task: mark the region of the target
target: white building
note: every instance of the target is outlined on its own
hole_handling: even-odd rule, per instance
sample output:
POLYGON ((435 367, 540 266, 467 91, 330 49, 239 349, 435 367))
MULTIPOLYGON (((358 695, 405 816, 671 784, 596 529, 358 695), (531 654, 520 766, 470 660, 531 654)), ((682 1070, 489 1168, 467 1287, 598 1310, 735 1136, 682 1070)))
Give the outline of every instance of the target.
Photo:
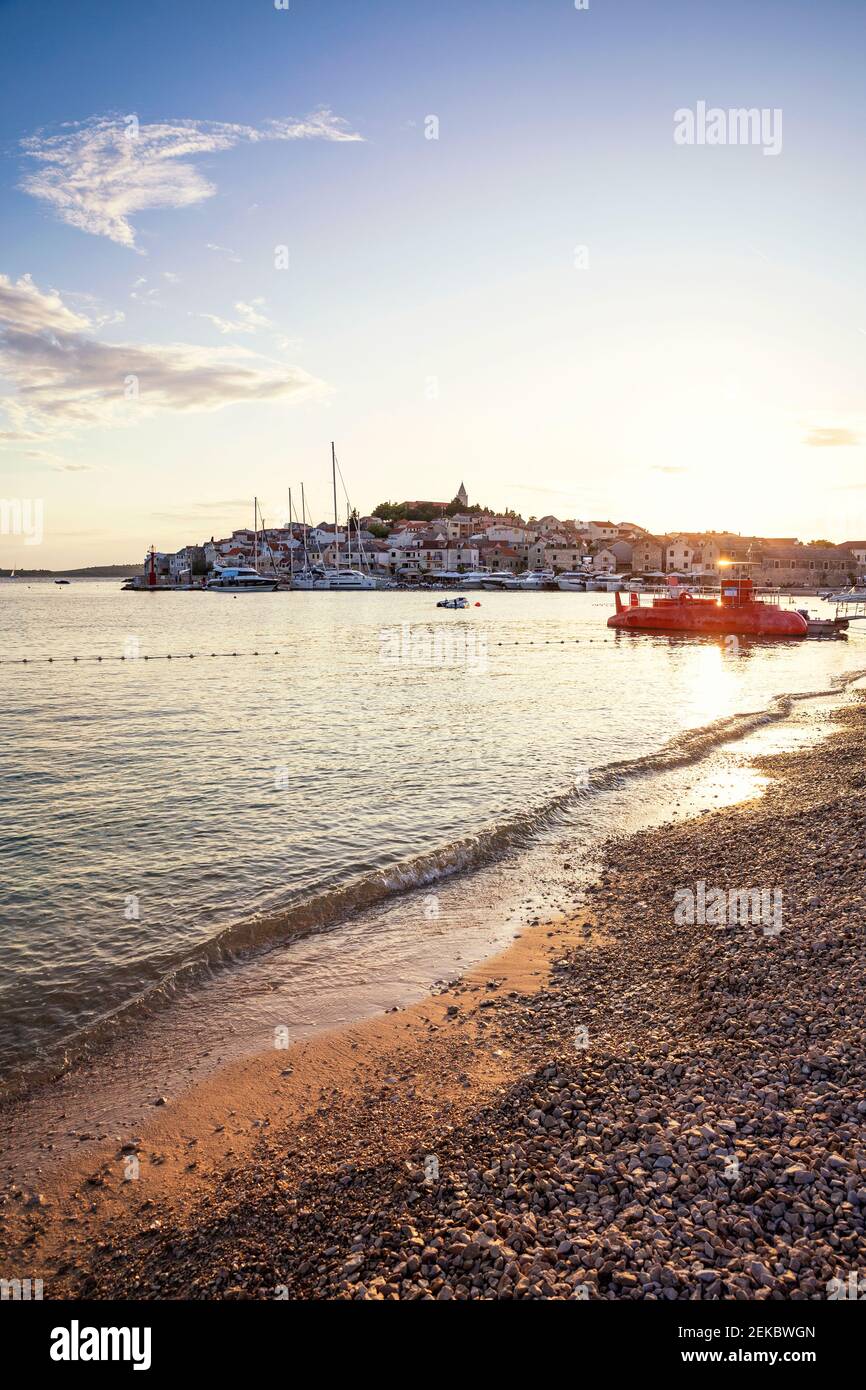
POLYGON ((619 533, 619 527, 610 521, 596 521, 590 520, 577 529, 584 531, 593 542, 611 540, 616 539, 619 533))
POLYGON ((596 572, 611 574, 619 572, 617 558, 613 551, 607 548, 601 548, 595 552, 591 561, 592 569, 596 572))
POLYGON ((200 576, 206 565, 206 555, 203 547, 193 545, 184 547, 167 557, 169 577, 172 583, 188 583, 193 581, 198 570, 200 576))
POLYGON ((308 535, 308 548, 312 542, 315 548, 322 551, 336 540, 341 544, 345 544, 346 536, 345 530, 339 528, 335 531, 333 526, 323 524, 319 526, 309 528, 308 535))
POLYGON ((452 540, 466 539, 474 534, 479 525, 479 517, 474 514, 459 513, 447 518, 447 539, 452 540))
POLYGON ((445 569, 464 571, 478 569, 480 552, 477 545, 467 544, 449 546, 446 555, 445 569))
POLYGON ((526 544, 527 536, 526 527, 520 525, 504 524, 491 524, 486 531, 486 536, 488 540, 509 545, 526 544))

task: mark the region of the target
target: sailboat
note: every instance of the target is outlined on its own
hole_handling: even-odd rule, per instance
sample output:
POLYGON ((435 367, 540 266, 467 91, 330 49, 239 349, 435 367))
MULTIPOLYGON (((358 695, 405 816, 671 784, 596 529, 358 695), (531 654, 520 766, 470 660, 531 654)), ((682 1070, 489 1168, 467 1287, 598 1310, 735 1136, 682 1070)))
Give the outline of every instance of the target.
MULTIPOLYGON (((215 570, 204 587, 211 592, 249 593, 254 592, 272 592, 277 589, 279 581, 272 553, 271 558, 274 573, 272 578, 258 573, 258 534, 259 512, 257 497, 254 501, 254 517, 253 566, 239 565, 222 567, 215 570)), ((266 532, 262 538, 270 551, 266 532)))
MULTIPOLYGON (((322 591, 369 590, 378 588, 375 578, 367 571, 352 567, 352 515, 347 495, 347 523, 346 534, 348 566, 341 566, 337 496, 337 473, 339 469, 336 458, 334 441, 331 445, 332 480, 334 511, 334 530, 335 566, 329 569, 321 566, 310 567, 306 547, 306 524, 304 533, 305 569, 300 575, 293 577, 292 588, 322 591)), ((359 558, 362 565, 365 560, 360 534, 360 527, 356 519, 359 558)), ((340 477, 345 491, 345 485, 340 472, 340 477)))

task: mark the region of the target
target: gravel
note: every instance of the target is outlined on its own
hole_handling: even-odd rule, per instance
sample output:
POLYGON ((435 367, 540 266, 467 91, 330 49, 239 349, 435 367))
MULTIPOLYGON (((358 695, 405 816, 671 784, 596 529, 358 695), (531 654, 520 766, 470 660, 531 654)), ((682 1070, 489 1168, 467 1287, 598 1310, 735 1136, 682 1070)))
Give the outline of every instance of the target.
POLYGON ((556 954, 548 985, 532 995, 503 990, 463 995, 446 1028, 433 1029, 420 1067, 386 1076, 379 1087, 338 1090, 293 1130, 266 1134, 250 1163, 217 1179, 206 1200, 185 1218, 149 1207, 68 1278, 68 1291, 93 1297, 405 1299, 825 1299, 830 1280, 863 1268, 866 1208, 863 893, 866 835, 865 707, 859 703, 838 712, 838 731, 817 747, 770 760, 774 779, 762 800, 608 844, 603 874, 591 894, 592 941, 556 954), (783 890, 783 929, 766 936, 760 926, 676 925, 673 890, 701 881, 728 889, 758 886, 783 890), (426 1103, 424 1075, 452 1068, 455 1081, 479 1046, 520 1059, 516 1076, 450 1109, 426 1103), (476 1038, 461 1036, 469 1017, 476 1038))

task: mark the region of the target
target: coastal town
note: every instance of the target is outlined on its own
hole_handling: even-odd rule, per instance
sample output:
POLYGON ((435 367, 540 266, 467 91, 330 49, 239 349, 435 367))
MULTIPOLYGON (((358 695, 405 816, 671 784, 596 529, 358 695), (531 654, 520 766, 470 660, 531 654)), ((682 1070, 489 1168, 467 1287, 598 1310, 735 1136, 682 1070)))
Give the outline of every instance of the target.
POLYGON ((652 532, 632 521, 561 519, 553 514, 525 519, 513 511, 497 512, 471 503, 462 481, 452 502, 411 501, 383 504, 372 515, 349 514, 344 523, 291 520, 280 526, 239 527, 226 537, 185 546, 174 553, 148 551, 143 567, 160 585, 197 586, 225 568, 247 566, 291 584, 293 577, 316 570, 327 573, 344 566, 386 582, 405 584, 434 583, 443 576, 561 574, 616 576, 652 581, 677 576, 711 587, 729 565, 747 566, 755 585, 783 590, 851 586, 866 579, 866 540, 835 543, 826 539, 746 535, 721 530, 652 532))

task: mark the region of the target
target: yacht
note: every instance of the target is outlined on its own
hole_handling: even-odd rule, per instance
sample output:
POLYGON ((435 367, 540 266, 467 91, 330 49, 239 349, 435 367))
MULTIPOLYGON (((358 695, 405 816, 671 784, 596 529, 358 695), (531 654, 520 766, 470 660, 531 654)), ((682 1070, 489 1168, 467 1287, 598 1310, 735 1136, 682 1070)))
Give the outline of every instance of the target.
POLYGON ((354 569, 326 569, 322 567, 314 567, 298 572, 293 576, 291 587, 298 590, 341 591, 374 590, 379 586, 373 576, 354 569))
POLYGON ((466 589, 481 589, 484 581, 490 577, 489 571, 485 569, 479 569, 466 572, 452 571, 443 571, 433 576, 440 582, 466 589))
POLYGON ((489 570, 483 568, 479 568, 468 572, 462 576, 463 582, 463 587, 474 589, 481 589, 484 580, 489 577, 489 570))
POLYGON ((375 578, 371 575, 355 569, 344 569, 326 574, 324 581, 313 587, 320 588, 325 588, 332 591, 349 590, 374 590, 377 586, 375 578))
POLYGON ((520 587, 517 577, 509 572, 504 571, 485 576, 481 582, 481 587, 488 591, 516 591, 520 587))
POLYGON ((559 576, 557 580, 557 585, 560 590, 572 592, 584 592, 586 588, 587 575, 583 572, 572 571, 566 572, 559 576))
POLYGON ((866 590, 860 585, 835 593, 830 590, 823 592, 820 596, 826 601, 838 604, 846 604, 850 603, 861 604, 866 600, 866 590))
POLYGON ((535 591, 544 589, 554 581, 553 571, 532 571, 520 576, 517 582, 517 588, 522 591, 535 591))
POLYGON ((324 577, 325 572, 322 568, 308 566, 300 570, 296 570, 291 576, 290 587, 295 590, 311 590, 316 586, 316 582, 324 577))
POLYGON ((217 570, 207 582, 206 587, 207 591, 236 593, 247 592, 274 592, 278 586, 277 577, 271 578, 260 575, 254 568, 247 566, 232 566, 217 570))

